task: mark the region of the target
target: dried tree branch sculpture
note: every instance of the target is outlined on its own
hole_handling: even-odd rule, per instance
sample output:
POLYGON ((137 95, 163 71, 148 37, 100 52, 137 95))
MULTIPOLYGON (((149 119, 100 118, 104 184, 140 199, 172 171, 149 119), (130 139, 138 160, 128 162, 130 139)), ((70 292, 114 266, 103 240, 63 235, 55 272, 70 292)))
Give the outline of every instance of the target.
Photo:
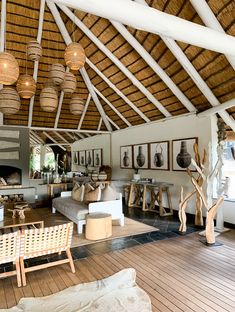
POLYGON ((187 220, 185 211, 188 203, 188 201, 196 192, 196 190, 193 191, 189 193, 184 197, 183 191, 183 187, 181 185, 181 193, 179 205, 179 209, 178 214, 180 222, 179 232, 185 233, 187 229, 186 224, 186 222, 187 220))

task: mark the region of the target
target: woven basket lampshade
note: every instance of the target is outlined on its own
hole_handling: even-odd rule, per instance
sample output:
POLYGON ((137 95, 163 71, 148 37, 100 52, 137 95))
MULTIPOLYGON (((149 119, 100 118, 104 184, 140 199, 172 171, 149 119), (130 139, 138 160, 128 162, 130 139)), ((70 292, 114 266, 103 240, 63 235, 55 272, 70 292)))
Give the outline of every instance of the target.
POLYGON ((16 88, 20 97, 27 99, 29 99, 35 94, 36 90, 36 83, 33 77, 27 74, 20 76, 17 82, 16 88))
POLYGON ((42 89, 40 95, 40 105, 43 111, 50 112, 54 112, 56 109, 58 105, 58 100, 57 93, 55 89, 51 87, 46 87, 42 89))
POLYGON ((40 58, 42 54, 42 48, 40 44, 36 41, 31 41, 27 43, 27 54, 29 59, 33 61, 39 61, 40 58))
POLYGON ((84 100, 80 98, 78 94, 76 93, 75 92, 72 96, 71 100, 70 101, 70 112, 74 115, 78 115, 82 114, 84 107, 84 100))
POLYGON ((52 64, 51 67, 49 74, 50 79, 54 82, 55 85, 59 85, 63 82, 65 74, 65 69, 63 65, 58 63, 54 63, 56 64, 52 64))
POLYGON ((85 54, 85 52, 83 48, 79 43, 73 42, 66 47, 66 48, 64 56, 66 65, 72 70, 78 70, 84 66, 86 57, 85 54))
POLYGON ((0 83, 6 85, 10 85, 14 84, 17 80, 19 76, 19 66, 17 61, 13 55, 9 53, 5 52, 0 52, 0 83))
POLYGON ((4 87, 4 88, 0 90, 0 110, 3 114, 7 115, 11 115, 16 113, 19 111, 20 107, 20 99, 19 95, 15 89, 11 87, 4 87))
POLYGON ((70 94, 74 92, 75 91, 77 82, 76 79, 75 75, 70 72, 66 72, 64 78, 64 80, 61 85, 61 89, 64 93, 68 93, 70 94))

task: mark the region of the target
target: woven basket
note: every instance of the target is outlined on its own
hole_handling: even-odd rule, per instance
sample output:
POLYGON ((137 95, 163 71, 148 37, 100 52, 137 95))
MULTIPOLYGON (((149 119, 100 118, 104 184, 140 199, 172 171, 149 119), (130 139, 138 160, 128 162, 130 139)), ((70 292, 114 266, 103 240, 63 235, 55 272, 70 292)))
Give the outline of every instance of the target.
POLYGON ((30 41, 29 43, 28 41, 27 48, 27 54, 29 59, 33 61, 39 61, 40 58, 42 54, 42 48, 40 44, 36 41, 30 41))
POLYGON ((65 72, 64 79, 61 85, 61 89, 64 93, 68 93, 70 94, 74 92, 75 91, 77 82, 76 79, 75 75, 70 72, 67 72, 66 74, 65 72))
POLYGON ((17 82, 16 88, 20 97, 27 99, 30 99, 35 94, 36 90, 36 83, 32 76, 26 74, 20 76, 17 82))
POLYGON ((54 112, 56 109, 58 105, 58 100, 57 93, 54 88, 50 87, 45 87, 47 88, 43 88, 40 94, 40 105, 43 111, 50 112, 54 112))
POLYGON ((66 48, 64 56, 66 65, 72 70, 78 70, 84 66, 86 57, 85 54, 85 52, 83 48, 79 43, 73 42, 66 47, 66 48))
POLYGON ((19 66, 17 61, 13 55, 9 53, 4 52, 0 52, 0 84, 9 85, 10 85, 14 84, 17 80, 19 76, 19 66))
POLYGON ((4 88, 0 90, 0 110, 3 114, 8 115, 14 114, 18 112, 20 108, 20 98, 17 92, 14 88, 10 87, 4 87, 4 88))
POLYGON ((50 79, 52 80, 55 85, 60 85, 64 80, 65 73, 65 69, 63 65, 58 63, 54 63, 56 64, 52 64, 51 67, 49 74, 50 79))
POLYGON ((80 98, 77 94, 73 94, 72 98, 70 102, 70 112, 74 115, 78 115, 82 114, 84 107, 84 103, 83 99, 80 98))

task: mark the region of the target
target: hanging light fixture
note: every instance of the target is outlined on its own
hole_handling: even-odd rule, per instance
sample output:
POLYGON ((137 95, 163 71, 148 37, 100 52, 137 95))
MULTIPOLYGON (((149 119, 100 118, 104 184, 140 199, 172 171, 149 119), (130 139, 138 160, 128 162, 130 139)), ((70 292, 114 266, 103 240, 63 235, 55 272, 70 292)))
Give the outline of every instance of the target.
POLYGON ((34 40, 35 41, 31 41, 27 43, 27 54, 29 59, 33 61, 39 61, 40 58, 42 54, 42 48, 40 44, 38 43, 40 42, 38 42, 34 40))
POLYGON ((56 109, 58 105, 58 100, 57 93, 55 89, 51 87, 46 87, 42 89, 40 95, 40 105, 43 111, 50 112, 54 112, 56 109))
POLYGON ((21 97, 25 99, 30 99, 35 94, 36 90, 36 83, 33 77, 27 74, 23 74, 25 75, 20 75, 20 76, 17 82, 16 88, 20 96, 21 97))
POLYGON ((83 48, 79 43, 73 42, 66 47, 66 48, 64 56, 65 62, 68 67, 72 70, 78 70, 84 66, 86 57, 85 54, 85 52, 83 48))
POLYGON ((66 72, 64 78, 64 79, 61 85, 61 89, 64 93, 68 93, 70 94, 74 92, 75 91, 77 82, 76 79, 75 75, 70 72, 66 72))
POLYGON ((71 100, 70 101, 70 112, 74 115, 78 115, 82 114, 84 107, 84 100, 80 98, 80 96, 76 93, 75 92, 72 96, 71 100))
POLYGON ((14 114, 18 112, 20 108, 20 98, 17 92, 14 88, 10 87, 5 87, 0 90, 0 110, 3 114, 8 115, 14 114))
POLYGON ((54 82, 55 85, 59 85, 63 82, 65 74, 65 69, 63 65, 59 63, 54 63, 56 64, 52 64, 50 69, 49 74, 50 79, 54 82))
POLYGON ((0 52, 0 83, 4 85, 10 85, 14 84, 17 80, 19 76, 19 66, 17 61, 13 55, 9 53, 5 52, 0 52))

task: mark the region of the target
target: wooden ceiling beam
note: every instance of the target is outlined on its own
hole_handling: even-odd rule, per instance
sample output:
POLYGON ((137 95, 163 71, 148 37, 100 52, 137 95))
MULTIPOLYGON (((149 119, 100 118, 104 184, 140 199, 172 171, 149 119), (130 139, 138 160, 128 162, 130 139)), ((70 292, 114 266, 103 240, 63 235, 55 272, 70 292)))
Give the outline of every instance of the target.
POLYGON ((123 37, 138 53, 152 69, 162 80, 168 87, 172 92, 181 102, 187 109, 190 112, 194 112, 197 110, 194 106, 184 94, 173 81, 166 73, 161 67, 145 49, 125 27, 120 23, 110 20, 111 23, 123 37))
MULTIPOLYGON (((191 3, 206 26, 211 28, 215 30, 225 34, 225 32, 223 28, 215 16, 213 12, 206 1, 204 0, 190 0, 191 3)), ((233 68, 235 71, 235 56, 232 56, 228 54, 225 54, 226 58, 233 68)))
MULTIPOLYGON (((75 14, 73 14, 71 10, 66 7, 62 5, 58 5, 64 13, 80 28, 89 39, 104 53, 128 78, 149 100, 165 117, 170 117, 171 115, 166 109, 152 94, 140 81, 136 78, 110 50, 96 37, 84 23, 79 20, 75 14)), ((105 122, 104 118, 103 119, 105 122)))
POLYGON ((84 119, 85 115, 91 99, 91 96, 89 92, 85 105, 85 106, 80 119, 79 121, 78 128, 76 129, 80 130, 84 119))
POLYGON ((62 149, 62 150, 66 151, 66 148, 65 148, 60 144, 46 132, 44 131, 43 130, 43 134, 48 138, 54 143, 62 149))
MULTIPOLYGON (((37 41, 41 44, 43 25, 44 16, 45 6, 45 0, 41 0, 40 3, 39 21, 38 28, 37 41)), ((28 124, 29 128, 32 124, 33 110, 35 96, 34 96, 30 98, 29 109, 28 124)), ((34 77, 35 82, 37 82, 37 78, 38 72, 39 61, 35 61, 34 64, 33 79, 34 77)))
POLYGON ((97 131, 98 130, 93 130, 85 129, 87 130, 79 129, 81 130, 74 129, 58 128, 41 127, 39 127, 31 126, 30 128, 31 130, 46 131, 54 131, 61 132, 59 131, 66 132, 67 135, 69 131, 70 132, 73 132, 77 134, 80 133, 86 133, 101 134, 108 133, 110 132, 106 130, 106 131, 101 130, 97 131))
POLYGON ((235 55, 235 38, 232 36, 224 34, 209 28, 160 11, 156 9, 142 6, 142 4, 136 3, 140 1, 114 0, 111 1, 107 0, 91 0, 87 1, 81 0, 52 0, 57 3, 58 3, 60 7, 65 6, 76 9, 102 17, 109 19, 118 21, 125 25, 128 25, 134 28, 157 34, 162 35, 193 45, 221 53, 235 55))

